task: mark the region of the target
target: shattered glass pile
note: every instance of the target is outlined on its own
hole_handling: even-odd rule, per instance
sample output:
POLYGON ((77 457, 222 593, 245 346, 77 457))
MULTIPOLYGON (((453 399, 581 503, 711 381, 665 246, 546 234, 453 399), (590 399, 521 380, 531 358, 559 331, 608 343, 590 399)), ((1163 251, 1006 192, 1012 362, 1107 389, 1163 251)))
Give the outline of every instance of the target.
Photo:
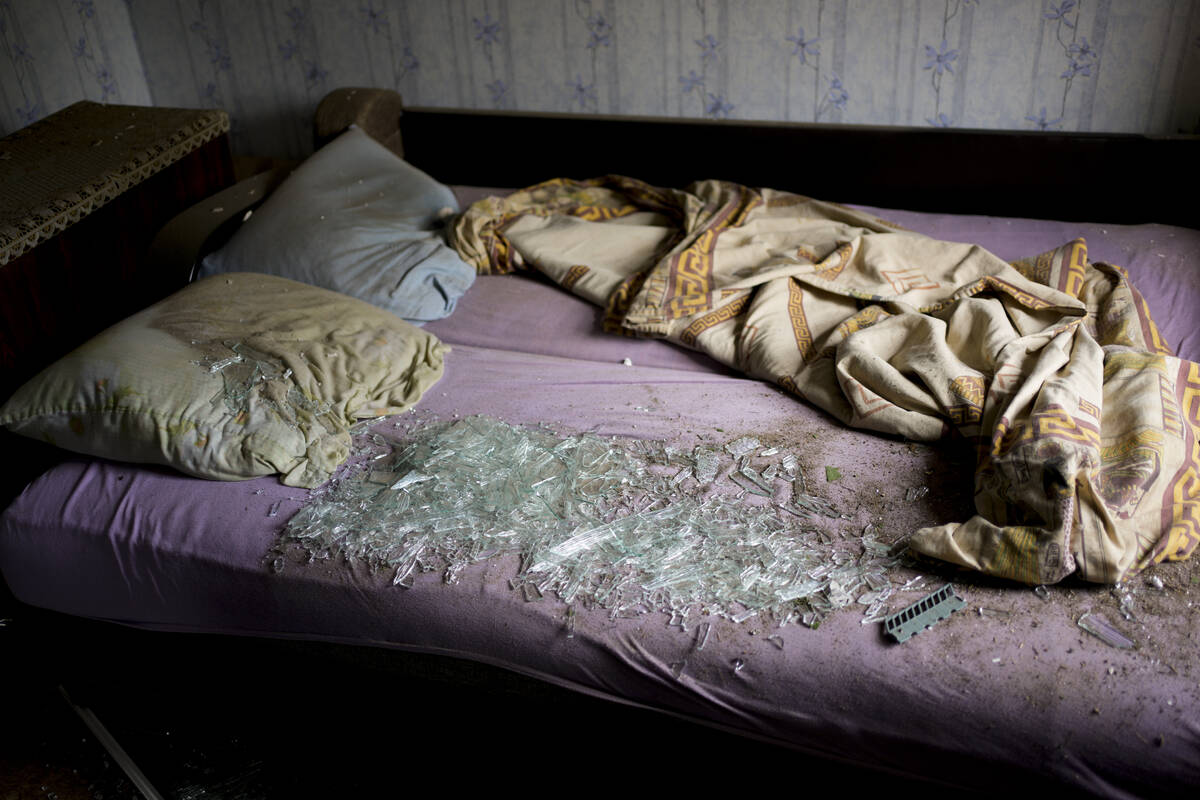
POLYGON ((309 559, 346 559, 391 572, 393 583, 410 587, 417 571, 443 570, 448 583, 467 565, 502 554, 519 554, 520 566, 510 585, 530 601, 552 592, 566 603, 604 607, 614 618, 665 610, 681 628, 703 613, 741 621, 754 617, 782 625, 796 620, 815 627, 829 611, 857 602, 868 608, 865 622, 883 619, 892 586, 884 572, 900 560, 903 542, 892 545, 880 541, 873 526, 851 533, 838 532, 848 524, 826 500, 809 493, 797 456, 761 446, 753 437, 683 453, 661 443, 584 434, 564 436, 546 428, 523 428, 481 415, 447 422, 410 416, 376 425, 356 437, 356 463, 318 493, 294 516, 282 533, 274 568, 283 569, 285 554, 298 548, 309 559))
POLYGON ((213 407, 224 405, 237 421, 244 422, 249 418, 254 402, 260 403, 271 410, 277 418, 298 430, 302 417, 320 421, 327 431, 336 432, 340 426, 329 403, 319 403, 307 395, 291 380, 292 370, 284 367, 281 359, 258 350, 242 342, 191 341, 208 351, 202 359, 192 362, 210 374, 221 373, 222 389, 211 398, 213 407))

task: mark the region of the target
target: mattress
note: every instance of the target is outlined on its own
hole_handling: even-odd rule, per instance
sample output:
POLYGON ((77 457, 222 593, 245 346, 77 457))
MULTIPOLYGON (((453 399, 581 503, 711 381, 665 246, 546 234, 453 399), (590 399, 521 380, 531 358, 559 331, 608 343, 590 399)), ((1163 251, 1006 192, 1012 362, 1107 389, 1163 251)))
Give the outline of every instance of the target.
MULTIPOLYGON (((32 483, 0 518, 0 568, 15 597, 33 606, 150 629, 322 640, 447 655, 488 663, 582 692, 651 708, 858 765, 987 792, 1061 785, 1112 797, 1184 792, 1200 772, 1200 623, 1191 608, 1200 584, 1194 561, 1163 565, 1117 589, 1070 582, 1034 589, 932 565, 897 567, 893 584, 925 574, 924 590, 897 595, 909 602, 950 581, 967 607, 901 644, 893 641, 855 605, 833 613, 817 628, 712 617, 702 643, 698 627, 656 612, 614 619, 606 608, 568 607, 552 596, 532 601, 509 585, 519 566, 515 557, 494 557, 464 570, 449 584, 438 571, 416 574, 409 589, 357 564, 326 561, 273 568, 272 549, 284 526, 309 495, 270 478, 230 483, 195 480, 165 469, 70 457, 32 483), (1119 649, 1079 627, 1084 614, 1102 615, 1135 645, 1119 649)), ((842 475, 812 488, 841 512, 837 525, 856 532, 871 524, 892 535, 969 516, 971 455, 952 445, 926 446, 848 429, 770 385, 737 376, 701 355, 661 342, 602 334, 599 310, 534 276, 480 276, 451 317, 425 326, 451 346, 444 378, 420 401, 421 414, 444 420, 481 413, 517 425, 547 424, 556 431, 719 447, 745 434, 796 456, 809 476, 842 475)), ((1092 259, 1128 267, 1170 343, 1185 359, 1200 360, 1199 231, 1151 225, 1119 226, 925 214, 873 208, 881 217, 942 239, 976 242, 1009 259, 1036 254, 1083 235, 1092 259)))

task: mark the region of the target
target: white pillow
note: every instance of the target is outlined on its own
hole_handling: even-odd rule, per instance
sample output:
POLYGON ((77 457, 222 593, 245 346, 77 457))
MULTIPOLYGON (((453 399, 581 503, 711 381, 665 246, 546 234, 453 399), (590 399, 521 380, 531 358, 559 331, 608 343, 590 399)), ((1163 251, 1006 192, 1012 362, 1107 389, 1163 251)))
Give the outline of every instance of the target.
POLYGON ((437 228, 441 217, 458 210, 452 191, 400 158, 354 126, 301 164, 220 250, 203 259, 199 276, 231 272, 260 272, 293 279, 356 297, 418 324, 450 315, 458 298, 470 287, 476 274, 444 242, 437 228))

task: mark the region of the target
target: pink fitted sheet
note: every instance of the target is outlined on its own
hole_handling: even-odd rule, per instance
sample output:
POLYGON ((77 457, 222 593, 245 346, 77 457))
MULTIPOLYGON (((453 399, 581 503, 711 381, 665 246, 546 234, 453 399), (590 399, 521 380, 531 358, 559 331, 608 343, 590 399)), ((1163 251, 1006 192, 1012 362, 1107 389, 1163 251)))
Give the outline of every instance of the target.
MULTIPOLYGON (((669 626, 664 614, 612 621, 606 611, 580 609, 569 637, 562 603, 550 598, 528 604, 507 585, 517 565, 499 558, 465 570, 451 586, 436 573, 421 574, 412 589, 393 588, 388 577, 340 564, 289 565, 279 574, 269 569, 269 551, 279 531, 307 494, 269 479, 223 483, 192 479, 167 470, 75 457, 37 479, 0 518, 0 569, 16 597, 30 605, 148 628, 336 641, 458 656, 500 666, 581 691, 666 711, 852 763, 986 791, 1069 786, 1109 797, 1183 792, 1200 774, 1200 617, 1192 612, 1200 573, 1191 562, 1157 569, 1165 588, 1133 585, 1138 621, 1125 621, 1109 588, 1070 584, 1049 588, 1047 596, 947 569, 928 569, 930 588, 951 579, 969 609, 899 646, 885 640, 878 625, 862 625, 862 608, 838 611, 817 630, 714 620, 709 644, 697 651, 693 632, 669 626), (1135 650, 1117 650, 1082 631, 1076 621, 1086 610, 1104 614, 1139 644, 1135 650), (780 635, 782 649, 765 640, 780 635)), ((661 342, 603 335, 597 309, 534 277, 498 276, 480 278, 451 317, 426 327, 452 345, 445 377, 422 400, 421 409, 438 417, 484 413, 515 423, 548 423, 558 429, 667 440, 678 445, 726 442, 746 432, 795 452, 811 476, 836 465, 846 477, 817 489, 846 513, 849 530, 873 523, 892 533, 963 517, 971 506, 967 454, 848 430, 771 386, 729 374, 702 357, 661 342), (908 487, 929 486, 924 498, 906 501, 908 487)), ((1062 243, 1063 223, 1023 223, 960 217, 967 239, 994 234, 1006 258, 1062 243)), ((1125 228, 1118 241, 1092 242, 1093 255, 1131 248, 1127 266, 1188 260, 1198 244, 1196 232, 1137 226, 1185 248, 1167 260, 1125 228)), ((949 230, 953 219, 889 213, 902 224, 949 230)))

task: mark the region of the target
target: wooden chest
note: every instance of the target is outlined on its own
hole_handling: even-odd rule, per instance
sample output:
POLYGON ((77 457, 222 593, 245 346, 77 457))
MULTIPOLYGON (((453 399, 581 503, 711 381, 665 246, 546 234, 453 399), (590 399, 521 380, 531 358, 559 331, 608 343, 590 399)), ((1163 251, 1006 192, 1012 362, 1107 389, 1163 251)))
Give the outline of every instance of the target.
POLYGON ((96 332, 177 289, 188 276, 163 274, 148 259, 149 244, 159 229, 174 215, 234 181, 228 142, 229 119, 224 111, 136 107, 80 102, 0 140, 0 402, 44 365, 85 341, 96 332))

